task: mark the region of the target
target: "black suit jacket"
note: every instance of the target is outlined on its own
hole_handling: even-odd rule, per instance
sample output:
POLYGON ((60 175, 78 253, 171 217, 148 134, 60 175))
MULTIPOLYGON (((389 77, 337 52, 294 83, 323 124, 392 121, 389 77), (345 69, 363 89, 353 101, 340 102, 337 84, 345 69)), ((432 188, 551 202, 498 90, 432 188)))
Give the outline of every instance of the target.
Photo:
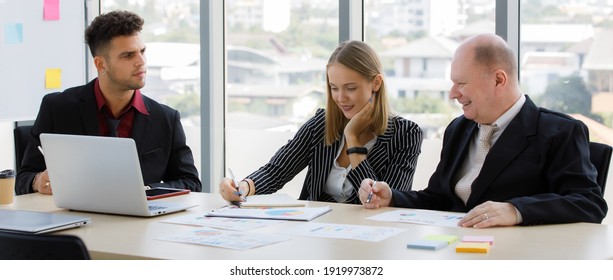
MULTIPOLYGON (((287 144, 280 148, 268 163, 247 177, 253 180, 256 186, 256 194, 264 194, 276 192, 306 167, 308 168, 300 198, 306 200, 336 202, 333 198, 323 191, 342 141, 338 140, 331 145, 325 145, 325 113, 324 109, 319 109, 314 117, 307 121, 287 144)), ((390 182, 396 189, 408 191, 412 186, 413 177, 422 142, 422 132, 418 125, 413 122, 396 116, 388 118, 388 126, 383 135, 379 135, 375 144, 365 160, 347 174, 347 179, 352 183, 354 190, 347 199, 347 203, 359 204, 358 190, 363 179, 370 178, 380 181, 390 182)))
POLYGON ((565 115, 537 107, 528 97, 521 110, 500 136, 488 154, 481 171, 472 186, 472 192, 465 205, 455 193, 455 185, 459 179, 456 175, 467 155, 470 142, 473 136, 478 130, 476 123, 461 116, 452 121, 445 131, 440 161, 425 190, 417 192, 401 192, 393 190, 392 206, 466 212, 485 201, 510 202, 519 210, 523 219, 522 225, 576 222, 601 222, 607 212, 607 205, 602 196, 600 188, 596 182, 597 171, 590 161, 588 129, 583 123, 565 115))
MULTIPOLYGON (((132 132, 132 137, 136 142, 144 183, 152 187, 168 187, 201 191, 201 185, 190 148, 186 144, 185 134, 181 124, 179 112, 167 106, 161 104, 143 95, 144 102, 149 112, 148 116, 136 112, 132 132)), ((36 173, 46 170, 43 155, 36 149, 40 144, 39 134, 47 133, 70 134, 100 136, 97 115, 97 109, 94 92, 94 80, 85 85, 68 89, 61 93, 52 93, 43 97, 39 112, 32 130, 33 138, 28 144, 21 167, 17 176, 15 188, 18 195, 33 192, 32 181, 36 173)))

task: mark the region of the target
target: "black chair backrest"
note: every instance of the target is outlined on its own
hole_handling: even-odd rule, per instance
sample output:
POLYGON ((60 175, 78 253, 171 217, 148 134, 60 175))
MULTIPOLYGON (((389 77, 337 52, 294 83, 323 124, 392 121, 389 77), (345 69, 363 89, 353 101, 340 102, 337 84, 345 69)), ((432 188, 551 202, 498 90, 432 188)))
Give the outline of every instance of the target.
POLYGON ((68 235, 48 235, 46 234, 38 235, 4 232, 0 232, 0 259, 5 260, 82 260, 91 259, 85 245, 79 237, 68 235))
POLYGON ((28 142, 32 137, 31 135, 32 125, 23 125, 14 127, 14 138, 15 158, 16 172, 18 172, 21 165, 22 160, 24 156, 25 151, 27 147, 28 142))
POLYGON ((598 173, 597 176, 597 181, 601 188, 602 193, 604 194, 610 163, 613 148, 610 146, 602 143, 590 142, 590 159, 592 163, 596 168, 598 173))

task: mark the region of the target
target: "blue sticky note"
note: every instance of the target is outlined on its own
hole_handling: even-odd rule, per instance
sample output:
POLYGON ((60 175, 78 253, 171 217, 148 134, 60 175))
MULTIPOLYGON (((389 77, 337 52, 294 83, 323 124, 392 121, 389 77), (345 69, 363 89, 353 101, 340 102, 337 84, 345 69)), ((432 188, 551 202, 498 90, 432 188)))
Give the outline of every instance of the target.
POLYGON ((444 247, 448 245, 449 244, 447 241, 443 240, 429 240, 421 239, 423 240, 419 240, 413 241, 407 244, 407 248, 421 249, 432 250, 436 250, 444 247))
POLYGON ((21 23, 16 23, 12 24, 5 24, 5 42, 8 44, 18 44, 23 42, 23 24, 21 23))

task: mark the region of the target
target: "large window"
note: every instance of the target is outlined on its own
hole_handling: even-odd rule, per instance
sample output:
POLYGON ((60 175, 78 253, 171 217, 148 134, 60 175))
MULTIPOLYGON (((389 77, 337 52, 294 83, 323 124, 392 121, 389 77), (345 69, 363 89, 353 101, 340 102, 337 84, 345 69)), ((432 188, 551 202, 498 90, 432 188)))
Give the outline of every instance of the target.
POLYGON ((522 89, 540 106, 567 113, 583 121, 590 129, 591 140, 613 145, 613 130, 611 129, 613 121, 613 57, 610 52, 613 48, 613 8, 610 1, 580 0, 571 1, 567 0, 533 1, 521 0, 520 72, 522 89))
POLYGON ((444 130, 452 119, 462 114, 460 106, 448 97, 452 83, 449 76, 451 61, 455 50, 461 41, 470 36, 480 33, 495 33, 495 0, 364 0, 365 41, 375 48, 381 57, 385 70, 386 85, 392 107, 396 113, 418 124, 424 132, 424 138, 413 184, 413 189, 421 189, 427 186, 430 176, 438 163, 444 130))
MULTIPOLYGON (((227 0, 224 4, 225 18, 225 88, 225 147, 214 147, 225 151, 225 159, 213 162, 231 167, 238 176, 245 176, 265 163, 297 130, 305 121, 314 115, 316 109, 325 106, 325 67, 328 57, 337 45, 339 40, 338 0, 294 0, 288 1, 266 0, 227 0)), ((200 9, 198 0, 167 1, 101 0, 102 12, 118 9, 134 11, 146 20, 143 37, 147 45, 148 77, 143 93, 177 109, 181 112, 189 144, 194 153, 197 166, 200 171, 201 146, 200 131, 206 124, 200 121, 200 49, 199 45, 200 9)), ((283 190, 297 196, 302 184, 303 172, 283 190)), ((212 180, 211 190, 215 190, 216 181, 212 180)))
MULTIPOLYGON (((347 12, 342 0, 229 0, 214 2, 191 0, 163 1, 101 0, 102 12, 117 9, 133 10, 143 16, 147 22, 143 34, 148 47, 149 73, 144 93, 179 110, 199 169, 203 150, 205 164, 224 166, 202 175, 210 177, 210 190, 215 191, 218 180, 228 166, 240 177, 245 176, 269 160, 276 150, 290 139, 301 125, 325 104, 325 63, 338 42, 345 24, 355 24, 355 20, 339 24, 339 12, 347 12), (223 41, 223 59, 201 67, 199 38, 202 26, 224 33, 218 43, 223 41), (223 83, 223 89, 203 91, 203 99, 218 93, 224 97, 215 106, 224 106, 224 115, 209 115, 208 108, 200 108, 200 74, 208 66, 216 83, 223 83), (224 6, 214 12, 216 17, 223 10, 223 25, 211 25, 201 22, 200 6, 206 3, 224 6), (211 132, 201 150, 200 132, 214 131, 208 122, 221 123, 223 133, 211 132), (206 150, 222 151, 220 157, 208 155, 206 150), (224 138, 218 142, 207 142, 208 138, 224 138)), ((528 94, 538 105, 570 114, 584 121, 590 128, 592 140, 613 144, 613 60, 611 55, 613 30, 612 7, 607 0, 549 0, 533 1, 471 0, 350 0, 352 5, 363 4, 363 9, 349 11, 351 18, 362 17, 365 41, 376 49, 383 61, 391 104, 396 113, 416 122, 423 128, 426 138, 418 166, 432 159, 427 170, 435 165, 440 146, 429 144, 440 140, 443 131, 450 120, 461 114, 460 106, 448 98, 450 64, 454 51, 462 40, 477 33, 496 32, 496 26, 506 26, 522 36, 509 38, 518 42, 521 87, 524 93, 528 94), (509 13, 505 22, 495 15, 510 8, 517 8, 519 14, 509 13), (508 7, 496 7, 502 3, 508 7)), ((293 180, 284 190, 297 196, 305 173, 293 180)), ((416 178, 416 185, 426 185, 429 174, 425 174, 423 180, 416 178)), ((213 15, 201 15, 208 19, 213 15)))
POLYGON ((424 131, 426 139, 440 139, 445 128, 451 119, 461 114, 460 107, 448 98, 448 93, 451 86, 449 75, 451 59, 460 41, 472 35, 479 33, 495 33, 495 1, 448 0, 411 1, 403 0, 365 0, 365 40, 377 50, 384 64, 387 87, 393 109, 399 114, 419 124, 424 131))
POLYGON ((201 172, 200 108, 200 0, 176 0, 172 1, 156 0, 139 1, 135 0, 101 0, 101 14, 114 10, 127 10, 138 14, 146 21, 141 35, 146 45, 147 69, 147 77, 146 84, 142 91, 147 96, 176 109, 180 112, 187 139, 187 143, 192 150, 197 168, 201 172))
MULTIPOLYGON (((338 0, 227 0, 226 5, 226 71, 227 75, 226 98, 226 165, 232 167, 239 177, 245 176, 267 162, 277 150, 290 139, 304 122, 313 116, 317 108, 325 108, 325 69, 328 58, 339 43, 338 0)), ((283 192, 289 193, 297 197, 302 186, 304 172, 284 187, 283 192)))

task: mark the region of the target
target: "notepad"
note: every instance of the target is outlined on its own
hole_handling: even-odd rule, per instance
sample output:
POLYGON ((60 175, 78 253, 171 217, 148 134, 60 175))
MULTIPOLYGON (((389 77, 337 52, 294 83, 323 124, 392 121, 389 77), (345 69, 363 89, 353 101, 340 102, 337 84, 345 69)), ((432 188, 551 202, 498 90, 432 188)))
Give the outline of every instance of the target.
POLYGON ((413 241, 407 244, 407 248, 420 249, 432 250, 436 250, 444 247, 448 245, 449 244, 447 241, 443 240, 432 240, 423 239, 419 240, 413 241))
POLYGON ((246 207, 250 208, 267 207, 304 207, 306 202, 297 200, 287 194, 279 193, 274 193, 276 194, 260 195, 248 196, 245 202, 241 202, 240 206, 244 208, 246 207))
POLYGON ((490 247, 490 243, 482 243, 464 242, 460 242, 456 247, 456 252, 475 253, 488 253, 490 247))

